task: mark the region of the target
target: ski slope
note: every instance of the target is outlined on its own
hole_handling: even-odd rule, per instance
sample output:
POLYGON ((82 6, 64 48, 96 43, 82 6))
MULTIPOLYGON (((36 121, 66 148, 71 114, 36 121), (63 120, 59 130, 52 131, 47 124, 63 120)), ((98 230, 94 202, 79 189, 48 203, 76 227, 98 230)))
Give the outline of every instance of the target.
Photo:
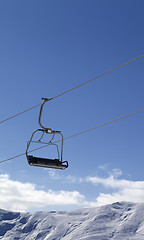
POLYGON ((116 203, 95 208, 91 208, 62 212, 61 211, 55 212, 46 212, 24 213, 6 211, 1 209, 0 212, 0 239, 11 240, 35 240, 39 239, 44 240, 110 240, 144 240, 144 204, 137 204, 125 202, 118 202, 116 203))

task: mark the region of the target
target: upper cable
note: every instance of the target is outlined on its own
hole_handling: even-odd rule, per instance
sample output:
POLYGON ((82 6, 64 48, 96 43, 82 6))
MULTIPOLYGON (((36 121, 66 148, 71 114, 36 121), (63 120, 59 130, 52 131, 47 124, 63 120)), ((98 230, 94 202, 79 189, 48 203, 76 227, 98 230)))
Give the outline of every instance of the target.
MULTIPOLYGON (((76 89, 93 81, 101 77, 118 69, 124 66, 141 58, 144 57, 144 54, 141 55, 131 60, 127 61, 127 62, 120 65, 108 71, 107 71, 104 73, 97 76, 96 77, 82 83, 72 88, 57 95, 53 97, 48 99, 48 101, 55 99, 72 91, 76 89)), ((41 105, 42 104, 38 104, 34 106, 23 111, 12 116, 1 121, 0 120, 0 124, 1 124, 9 120, 18 116, 35 108, 41 105)))

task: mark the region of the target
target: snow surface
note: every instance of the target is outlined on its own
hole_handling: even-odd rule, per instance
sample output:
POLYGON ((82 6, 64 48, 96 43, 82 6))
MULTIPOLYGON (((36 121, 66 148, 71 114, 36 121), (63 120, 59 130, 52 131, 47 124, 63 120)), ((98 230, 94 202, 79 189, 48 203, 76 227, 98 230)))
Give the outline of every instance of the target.
POLYGON ((78 210, 62 212, 47 212, 25 213, 13 212, 7 211, 0 209, 0 239, 11 240, 35 240, 39 239, 44 240, 110 240, 144 240, 144 204, 138 204, 123 202, 118 202, 116 203, 95 208, 90 208, 78 210))

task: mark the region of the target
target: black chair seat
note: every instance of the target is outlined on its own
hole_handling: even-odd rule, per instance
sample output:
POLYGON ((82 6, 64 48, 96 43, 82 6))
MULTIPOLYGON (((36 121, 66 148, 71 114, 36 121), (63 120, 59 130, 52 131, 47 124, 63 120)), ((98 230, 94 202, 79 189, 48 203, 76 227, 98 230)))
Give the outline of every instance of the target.
POLYGON ((62 162, 58 159, 49 159, 45 158, 35 157, 31 155, 30 155, 28 156, 27 157, 28 163, 32 166, 42 167, 49 168, 60 169, 64 169, 68 167, 68 162, 66 161, 62 162))

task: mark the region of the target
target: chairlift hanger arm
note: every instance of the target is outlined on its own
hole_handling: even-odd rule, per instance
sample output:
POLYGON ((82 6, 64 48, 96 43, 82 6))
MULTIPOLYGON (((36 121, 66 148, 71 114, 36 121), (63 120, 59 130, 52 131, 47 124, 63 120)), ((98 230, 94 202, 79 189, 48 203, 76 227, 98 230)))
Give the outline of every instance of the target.
POLYGON ((41 105, 40 109, 39 118, 39 124, 41 128, 46 130, 51 133, 52 129, 51 128, 47 128, 42 125, 41 120, 42 113, 44 104, 48 101, 52 99, 42 98, 43 102, 41 105))

